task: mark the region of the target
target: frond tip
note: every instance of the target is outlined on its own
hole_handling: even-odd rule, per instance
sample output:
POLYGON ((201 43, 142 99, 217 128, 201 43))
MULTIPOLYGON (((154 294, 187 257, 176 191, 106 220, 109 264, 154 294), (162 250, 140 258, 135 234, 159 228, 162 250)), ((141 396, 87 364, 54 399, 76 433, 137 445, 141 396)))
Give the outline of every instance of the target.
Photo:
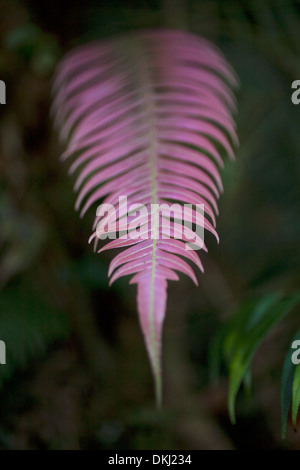
POLYGON ((79 192, 76 204, 82 215, 97 202, 109 209, 96 214, 93 237, 97 248, 98 238, 114 238, 112 227, 119 228, 119 237, 111 240, 100 250, 123 248, 110 264, 109 274, 112 282, 123 276, 132 275, 131 283, 136 283, 139 318, 156 384, 156 401, 161 402, 161 356, 162 328, 166 309, 168 280, 178 280, 178 273, 186 273, 197 285, 197 280, 190 261, 204 271, 196 250, 207 250, 204 241, 204 228, 218 238, 215 228, 215 218, 218 213, 217 200, 223 189, 220 175, 224 154, 234 159, 234 148, 238 142, 232 117, 236 104, 232 89, 237 83, 234 72, 218 50, 209 41, 184 32, 166 30, 146 31, 101 42, 96 42, 82 46, 69 53, 58 66, 53 87, 54 94, 53 111, 60 137, 67 145, 62 159, 74 159, 69 173, 76 173, 75 189, 79 192), (160 206, 172 206, 172 215, 168 218, 160 206))

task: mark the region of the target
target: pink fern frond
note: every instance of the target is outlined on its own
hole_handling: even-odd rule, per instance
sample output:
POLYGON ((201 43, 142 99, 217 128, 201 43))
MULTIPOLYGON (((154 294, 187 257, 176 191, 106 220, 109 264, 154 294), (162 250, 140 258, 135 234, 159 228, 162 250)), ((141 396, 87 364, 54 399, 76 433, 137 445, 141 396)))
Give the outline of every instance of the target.
POLYGON ((126 209, 108 211, 107 217, 96 216, 92 238, 97 248, 99 234, 104 233, 108 221, 125 231, 138 224, 139 230, 134 240, 122 237, 110 241, 98 251, 116 248, 124 248, 112 261, 109 268, 110 284, 123 276, 132 275, 131 283, 137 284, 137 297, 139 317, 156 385, 157 401, 161 402, 161 357, 162 327, 166 309, 168 280, 178 280, 178 273, 184 273, 197 284, 197 279, 190 263, 204 271, 197 252, 186 248, 193 234, 194 248, 207 250, 203 238, 187 227, 182 235, 180 231, 180 208, 174 209, 173 219, 167 223, 164 217, 153 217, 157 221, 153 227, 150 207, 172 201, 181 204, 202 204, 204 209, 200 223, 194 208, 184 211, 184 222, 201 225, 218 239, 215 227, 218 210, 217 200, 223 189, 220 173, 226 153, 232 160, 238 141, 232 114, 236 109, 236 101, 232 90, 237 83, 235 74, 218 49, 208 41, 184 32, 164 30, 142 32, 114 39, 84 45, 69 53, 58 66, 53 86, 54 94, 53 108, 55 123, 61 138, 67 145, 62 159, 74 158, 69 173, 77 173, 75 188, 78 193, 76 208, 83 214, 96 203, 117 205, 120 196, 126 196, 128 205, 144 205, 148 212, 126 218, 126 209))

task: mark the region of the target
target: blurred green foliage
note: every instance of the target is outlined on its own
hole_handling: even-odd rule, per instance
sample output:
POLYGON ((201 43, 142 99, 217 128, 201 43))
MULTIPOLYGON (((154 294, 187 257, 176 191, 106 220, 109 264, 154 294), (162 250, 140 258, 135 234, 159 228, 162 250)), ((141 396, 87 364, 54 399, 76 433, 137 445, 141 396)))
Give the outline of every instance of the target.
MULTIPOLYGON (((225 361, 228 372, 229 380, 228 405, 230 416, 232 423, 236 423, 235 408, 235 403, 237 394, 242 382, 249 379, 249 368, 254 355, 261 343, 272 328, 292 310, 300 304, 300 292, 293 295, 286 296, 276 293, 264 297, 258 301, 252 299, 248 301, 241 303, 233 316, 220 328, 212 342, 210 357, 210 366, 212 383, 214 383, 219 379, 222 361, 225 361)), ((298 384, 293 387, 293 394, 298 394, 298 384)), ((297 397, 293 396, 293 402, 297 402, 297 397)), ((294 416, 294 423, 296 422, 297 410, 294 416)), ((292 365, 291 359, 289 354, 289 359, 292 365)), ((293 366, 288 365, 289 369, 293 366)))
POLYGON ((34 24, 27 24, 12 30, 5 36, 4 46, 6 49, 15 53, 20 61, 24 61, 28 63, 32 70, 38 74, 43 75, 53 72, 55 66, 60 55, 60 48, 56 39, 52 36, 44 32, 34 24))
POLYGON ((31 361, 40 356, 45 354, 49 345, 55 341, 63 340, 69 334, 70 328, 68 319, 64 313, 54 310, 46 299, 43 298, 40 291, 36 289, 30 284, 23 283, 6 290, 1 296, 0 301, 0 325, 1 337, 5 338, 7 361, 6 366, 0 368, 0 386, 2 386, 4 381, 12 377, 16 370, 22 368, 31 367, 31 361))
MULTIPOLYGON (((289 410, 292 402, 292 418, 294 429, 296 429, 297 423, 297 418, 300 401, 299 392, 299 365, 294 364, 292 360, 292 356, 295 351, 290 347, 287 353, 285 361, 283 366, 281 382, 281 404, 282 426, 282 433, 283 439, 286 435, 286 432, 288 417, 289 410)), ((292 345, 294 341, 299 340, 300 336, 300 330, 298 330, 290 344, 292 345)))

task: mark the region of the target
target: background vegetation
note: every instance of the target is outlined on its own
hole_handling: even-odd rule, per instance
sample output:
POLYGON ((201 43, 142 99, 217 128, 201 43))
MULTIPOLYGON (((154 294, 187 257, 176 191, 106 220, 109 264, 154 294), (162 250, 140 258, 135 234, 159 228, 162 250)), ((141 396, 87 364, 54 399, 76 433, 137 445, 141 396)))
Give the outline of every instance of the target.
POLYGON ((8 449, 300 449, 299 436, 293 432, 289 417, 286 440, 281 439, 280 382, 284 360, 299 326, 299 308, 296 304, 300 278, 299 259, 300 108, 291 103, 291 83, 300 77, 300 6, 298 1, 261 0, 188 0, 180 2, 173 0, 75 0, 70 4, 55 0, 51 2, 0 0, 0 78, 7 84, 7 104, 0 107, 0 335, 7 345, 7 366, 0 366, 0 448, 8 449), (225 191, 221 200, 218 227, 221 241, 219 246, 207 235, 209 253, 202 256, 206 274, 199 276, 200 288, 183 278, 180 284, 170 284, 168 309, 164 332, 165 408, 160 412, 155 411, 151 375, 136 315, 134 288, 121 281, 109 289, 106 276, 110 254, 95 255, 88 244, 93 214, 80 221, 74 210, 72 183, 66 176, 66 167, 57 161, 61 151, 49 117, 51 77, 56 64, 63 53, 82 42, 138 28, 166 25, 185 28, 208 38, 220 46, 240 77, 238 128, 241 144, 235 164, 227 164, 223 174, 225 191), (241 330, 233 319, 250 317, 257 306, 270 300, 276 325, 266 337, 267 327, 257 339, 264 339, 245 377, 245 386, 237 400, 237 424, 231 426, 227 409, 228 375, 234 354, 245 346, 223 339, 241 330), (281 299, 293 299, 291 306, 281 299))

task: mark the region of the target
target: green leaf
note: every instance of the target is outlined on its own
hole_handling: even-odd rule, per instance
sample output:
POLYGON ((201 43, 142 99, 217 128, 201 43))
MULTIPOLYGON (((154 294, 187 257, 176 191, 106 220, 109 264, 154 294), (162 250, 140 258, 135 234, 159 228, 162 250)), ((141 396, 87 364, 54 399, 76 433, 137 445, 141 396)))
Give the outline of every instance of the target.
POLYGON ((235 406, 236 396, 254 355, 263 340, 268 333, 288 312, 300 299, 299 294, 290 298, 280 300, 279 295, 275 294, 261 300, 253 310, 251 315, 249 315, 248 320, 237 333, 238 339, 235 346, 232 360, 229 366, 229 384, 228 405, 231 422, 235 424, 235 406))
POLYGON ((300 364, 298 365, 297 365, 295 369, 293 382, 292 401, 292 420, 294 428, 296 431, 297 423, 297 419, 298 411, 300 403, 300 364))
POLYGON ((280 399, 281 403, 281 428, 282 438, 285 438, 286 432, 287 422, 291 399, 292 393, 293 378, 294 370, 294 366, 291 360, 291 351, 289 351, 286 358, 284 363, 281 381, 281 395, 280 399))
MULTIPOLYGON (((299 397, 297 389, 297 383, 299 380, 299 371, 297 374, 298 379, 294 381, 295 370, 299 367, 293 363, 292 358, 294 351, 292 348, 289 348, 284 363, 282 372, 281 383, 281 395, 280 399, 281 403, 281 426, 282 438, 285 438, 289 410, 292 399, 293 399, 293 421, 295 421, 299 404, 299 399, 298 402, 298 407, 296 404, 299 397)), ((298 330, 291 342, 291 344, 296 340, 300 340, 300 330, 298 330)))
MULTIPOLYGON (((242 303, 235 314, 227 324, 223 325, 214 341, 214 352, 212 356, 213 374, 214 378, 219 373, 221 368, 220 364, 221 360, 215 351, 218 346, 221 351, 229 372, 229 381, 228 406, 231 422, 235 424, 235 405, 237 394, 242 383, 244 382, 246 386, 249 382, 249 367, 253 357, 263 340, 270 331, 296 304, 300 302, 300 292, 286 297, 279 293, 269 295, 257 301, 249 300, 242 303)), ((290 386, 290 379, 285 381, 286 386, 290 386)))

